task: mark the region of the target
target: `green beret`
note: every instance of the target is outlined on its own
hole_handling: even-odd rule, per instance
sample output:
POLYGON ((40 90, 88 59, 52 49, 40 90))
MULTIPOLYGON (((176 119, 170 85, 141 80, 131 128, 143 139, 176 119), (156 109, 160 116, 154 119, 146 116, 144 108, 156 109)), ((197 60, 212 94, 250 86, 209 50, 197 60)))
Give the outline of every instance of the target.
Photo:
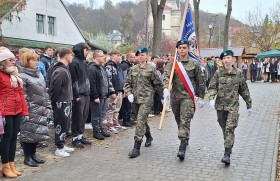
POLYGON ((148 53, 148 51, 149 53, 148 48, 144 47, 140 48, 139 48, 136 53, 135 55, 137 56, 141 53, 148 53))
POLYGON ((190 42, 186 39, 182 39, 178 41, 176 45, 176 47, 177 49, 180 45, 185 44, 190 45, 190 42))
POLYGON ((231 50, 227 50, 223 52, 222 52, 220 56, 221 61, 223 58, 223 57, 228 56, 234 56, 234 52, 231 50))

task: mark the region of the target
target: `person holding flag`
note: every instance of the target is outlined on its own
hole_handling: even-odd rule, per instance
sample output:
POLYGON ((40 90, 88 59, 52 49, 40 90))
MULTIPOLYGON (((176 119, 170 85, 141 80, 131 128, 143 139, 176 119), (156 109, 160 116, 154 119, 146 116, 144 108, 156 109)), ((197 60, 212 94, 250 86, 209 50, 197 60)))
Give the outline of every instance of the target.
MULTIPOLYGON (((202 73, 199 63, 195 60, 189 57, 190 43, 187 39, 183 39, 178 41, 176 45, 177 51, 179 55, 178 60, 172 60, 176 61, 175 66, 175 70, 172 82, 171 99, 172 110, 174 114, 178 127, 178 138, 180 139, 181 143, 179 147, 179 151, 177 155, 180 159, 184 161, 186 148, 189 142, 190 132, 190 122, 194 115, 195 109, 195 101, 194 103, 195 90, 193 89, 197 89, 200 98, 199 103, 199 107, 202 108, 204 104, 205 85, 203 80, 202 73)), ((170 96, 168 88, 169 81, 172 69, 173 62, 169 62, 165 69, 163 81, 164 89, 164 99, 170 96)))

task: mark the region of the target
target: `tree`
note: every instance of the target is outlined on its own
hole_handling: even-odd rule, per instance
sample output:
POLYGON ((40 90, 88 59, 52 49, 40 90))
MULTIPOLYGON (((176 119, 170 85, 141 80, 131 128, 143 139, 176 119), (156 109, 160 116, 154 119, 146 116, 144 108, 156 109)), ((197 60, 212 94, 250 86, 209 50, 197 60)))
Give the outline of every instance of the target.
POLYGON ((153 20, 154 23, 153 28, 154 29, 153 34, 152 50, 152 54, 155 55, 159 55, 160 53, 160 46, 162 34, 162 19, 163 11, 165 6, 166 0, 160 0, 158 4, 158 0, 151 0, 151 5, 153 20))
POLYGON ((194 7, 195 21, 195 28, 197 43, 197 48, 199 51, 199 44, 200 40, 199 33, 199 10, 200 0, 193 0, 194 7))
POLYGON ((276 4, 272 5, 274 7, 270 9, 269 13, 264 16, 262 14, 261 8, 257 7, 253 10, 248 12, 245 19, 246 25, 245 25, 238 31, 233 35, 233 40, 235 40, 235 44, 240 45, 244 45, 252 49, 253 47, 254 53, 256 49, 262 52, 267 51, 273 49, 279 49, 280 47, 280 21, 279 23, 280 14, 279 10, 280 6, 279 0, 276 4))
POLYGON ((223 49, 226 50, 228 49, 228 45, 229 43, 228 38, 229 40, 228 36, 229 38, 229 25, 232 9, 232 0, 228 0, 227 7, 227 12, 225 20, 224 35, 224 42, 223 49))

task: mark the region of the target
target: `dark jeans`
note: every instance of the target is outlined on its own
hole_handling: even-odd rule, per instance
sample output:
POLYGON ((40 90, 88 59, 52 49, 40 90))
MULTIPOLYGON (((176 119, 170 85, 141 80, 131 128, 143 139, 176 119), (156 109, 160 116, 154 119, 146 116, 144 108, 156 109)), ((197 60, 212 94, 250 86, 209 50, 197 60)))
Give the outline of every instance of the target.
POLYGON ((255 82, 256 81, 257 71, 255 70, 253 71, 251 71, 251 76, 250 79, 251 77, 251 82, 255 82))
POLYGON ((243 70, 243 75, 245 80, 247 80, 247 75, 248 69, 243 69, 242 72, 243 70))
POLYGON ((58 103, 53 103, 52 105, 54 117, 55 136, 55 144, 58 149, 62 149, 64 146, 66 134, 69 128, 70 123, 72 114, 72 103, 70 102, 56 102, 58 103))
POLYGON ((262 71, 261 73, 261 68, 257 68, 257 81, 261 81, 262 71))
POLYGON ((119 113, 120 113, 121 116, 123 120, 123 124, 125 122, 131 122, 131 117, 130 119, 131 115, 131 104, 128 99, 129 98, 125 97, 123 99, 122 106, 119 113))
MULTIPOLYGON (((78 136, 82 136, 85 130, 85 124, 88 116, 90 100, 89 96, 80 95, 80 99, 79 101, 73 100, 72 119, 71 131, 72 131, 73 140, 77 139, 78 137, 78 136)), ((80 137, 79 137, 80 140, 82 138, 80 137)))
POLYGON ((102 123, 104 115, 104 109, 106 112, 106 98, 101 98, 100 101, 100 103, 90 102, 91 121, 92 123, 94 133, 95 132, 100 132, 102 127, 102 123))
POLYGON ((5 116, 6 124, 5 122, 4 129, 5 133, 4 133, 3 137, 0 142, 0 152, 2 163, 3 164, 5 164, 9 162, 13 162, 15 157, 16 146, 17 136, 18 133, 20 128, 20 124, 23 118, 21 113, 14 116, 5 116))
POLYGON ((271 80, 272 82, 276 82, 277 80, 277 72, 275 73, 271 73, 271 80))
POLYGON ((158 115, 159 114, 160 114, 163 108, 163 103, 162 105, 161 99, 162 99, 158 93, 155 93, 154 96, 154 104, 153 108, 154 110, 154 114, 158 115))
POLYGON ((25 157, 30 157, 31 155, 36 153, 36 147, 38 143, 24 143, 23 141, 22 145, 22 149, 23 147, 25 157))

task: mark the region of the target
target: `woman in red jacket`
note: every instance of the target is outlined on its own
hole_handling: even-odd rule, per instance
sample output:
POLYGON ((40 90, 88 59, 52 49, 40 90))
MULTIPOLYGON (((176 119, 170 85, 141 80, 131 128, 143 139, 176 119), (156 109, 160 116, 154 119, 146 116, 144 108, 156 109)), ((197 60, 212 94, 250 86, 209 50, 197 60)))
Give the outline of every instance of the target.
POLYGON ((21 121, 29 119, 28 114, 28 108, 25 100, 23 91, 22 87, 23 83, 19 75, 17 67, 13 66, 12 61, 15 58, 12 52, 8 49, 4 47, 0 47, 0 112, 3 119, 4 127, 4 134, 0 139, 0 152, 2 163, 2 171, 4 176, 11 178, 15 178, 22 174, 15 169, 14 161, 16 148, 17 135, 19 131, 21 121))

